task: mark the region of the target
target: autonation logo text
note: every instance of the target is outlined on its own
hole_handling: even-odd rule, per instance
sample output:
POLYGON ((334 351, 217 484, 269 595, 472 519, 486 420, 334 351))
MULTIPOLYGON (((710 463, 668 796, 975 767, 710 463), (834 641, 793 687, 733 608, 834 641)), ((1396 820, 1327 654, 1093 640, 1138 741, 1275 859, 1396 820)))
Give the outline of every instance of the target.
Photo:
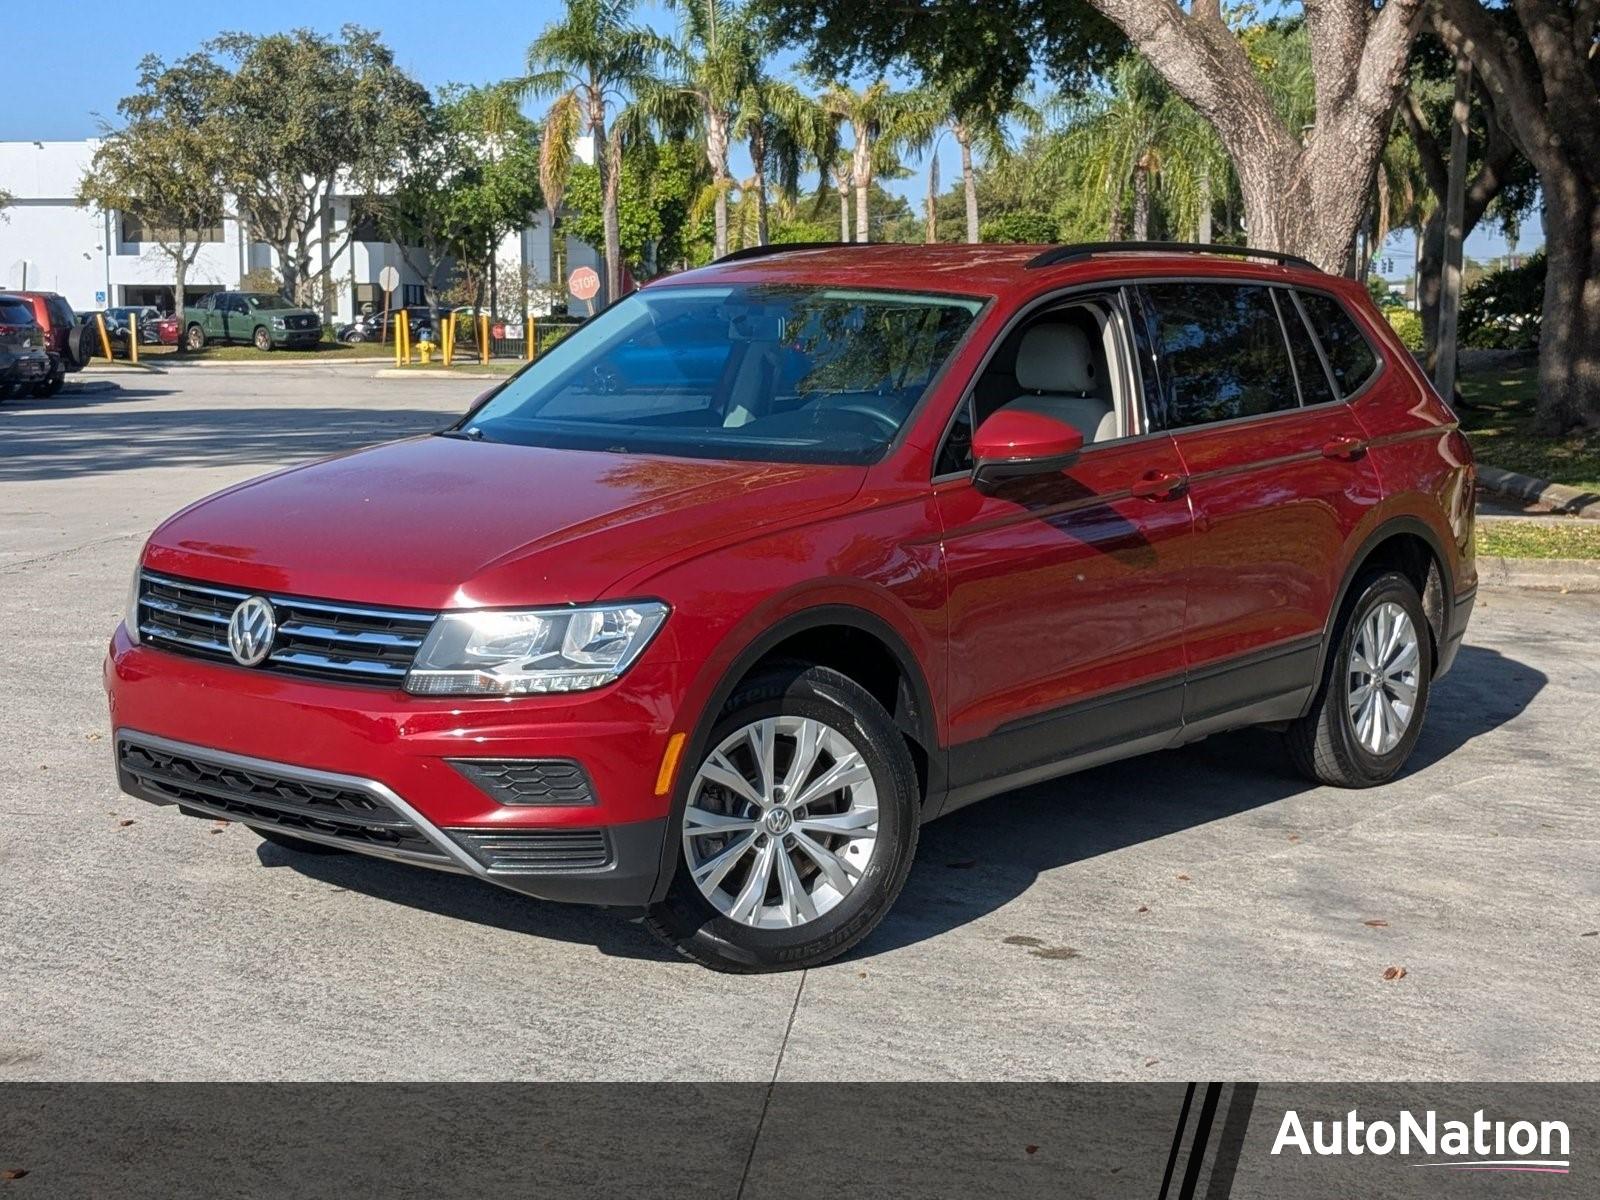
POLYGON ((1354 1108, 1341 1119, 1303 1121, 1299 1113, 1292 1109, 1285 1112, 1271 1154, 1297 1151, 1304 1156, 1416 1155, 1436 1160, 1409 1165, 1463 1170, 1569 1174, 1570 1132, 1562 1121, 1504 1121, 1488 1119, 1482 1109, 1473 1113, 1470 1120, 1442 1119, 1431 1109, 1419 1115, 1402 1108, 1392 1120, 1364 1120, 1354 1108))

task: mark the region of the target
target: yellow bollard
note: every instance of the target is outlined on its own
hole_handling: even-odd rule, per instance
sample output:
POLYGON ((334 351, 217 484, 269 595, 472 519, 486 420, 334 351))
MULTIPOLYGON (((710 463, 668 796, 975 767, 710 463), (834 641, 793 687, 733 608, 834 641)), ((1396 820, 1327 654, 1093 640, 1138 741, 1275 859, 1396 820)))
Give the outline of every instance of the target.
POLYGON ((478 317, 478 325, 480 360, 483 365, 488 365, 490 360, 489 324, 490 320, 488 313, 480 313, 478 317))
POLYGON ((402 353, 404 336, 402 330, 406 323, 405 313, 401 312, 393 325, 395 364, 397 368, 403 365, 402 353))
POLYGON ((409 312, 404 312, 402 316, 399 329, 403 339, 402 344, 402 365, 409 366, 411 362, 411 355, 412 351, 409 312))
POLYGON ((129 313, 129 359, 132 364, 137 365, 139 360, 138 319, 136 313, 129 313))
POLYGON ((534 360, 537 354, 538 336, 537 323, 530 318, 525 325, 525 352, 526 360, 530 362, 534 360))
POLYGON ((442 336, 441 344, 442 364, 446 367, 451 366, 453 359, 453 351, 455 316, 454 311, 444 316, 441 332, 442 336))
POLYGON ((113 357, 103 313, 95 313, 95 320, 99 335, 100 343, 105 357, 109 362, 113 357))

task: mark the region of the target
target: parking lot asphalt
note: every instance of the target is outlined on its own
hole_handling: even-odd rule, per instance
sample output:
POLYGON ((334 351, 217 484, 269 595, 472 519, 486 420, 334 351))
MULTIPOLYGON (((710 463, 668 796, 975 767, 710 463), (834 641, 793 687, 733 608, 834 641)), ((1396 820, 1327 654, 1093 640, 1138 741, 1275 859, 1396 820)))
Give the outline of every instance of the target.
POLYGON ((1414 762, 1394 784, 1359 793, 1310 786, 1293 774, 1272 735, 1246 731, 990 799, 927 828, 909 884, 887 922, 848 958, 801 975, 727 978, 675 959, 638 926, 601 911, 538 903, 469 880, 353 857, 306 857, 263 843, 246 828, 191 819, 120 795, 114 783, 99 664, 143 536, 168 512, 225 484, 313 455, 433 428, 483 387, 483 380, 376 381, 367 367, 184 371, 122 381, 122 390, 0 406, 0 1025, 0 1079, 29 1079, 1503 1079, 1586 1079, 1600 1073, 1600 839, 1594 813, 1600 790, 1600 597, 1485 591, 1455 672, 1439 684, 1414 762))

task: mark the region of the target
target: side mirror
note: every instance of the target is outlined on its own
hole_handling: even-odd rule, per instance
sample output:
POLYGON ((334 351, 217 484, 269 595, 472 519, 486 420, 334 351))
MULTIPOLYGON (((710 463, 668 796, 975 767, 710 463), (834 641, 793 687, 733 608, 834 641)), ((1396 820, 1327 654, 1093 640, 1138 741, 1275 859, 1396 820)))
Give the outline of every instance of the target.
POLYGON ((981 487, 1009 478, 1054 472, 1065 468, 1083 448, 1083 434, 1075 427, 1048 415, 1018 407, 1007 406, 997 411, 982 423, 973 437, 972 454, 976 468, 975 483, 981 487))

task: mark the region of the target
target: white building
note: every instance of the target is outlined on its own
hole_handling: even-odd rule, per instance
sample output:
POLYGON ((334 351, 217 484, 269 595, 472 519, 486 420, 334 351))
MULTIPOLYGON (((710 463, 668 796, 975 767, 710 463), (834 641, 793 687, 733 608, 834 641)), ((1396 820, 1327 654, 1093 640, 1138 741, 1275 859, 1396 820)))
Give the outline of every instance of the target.
MULTIPOLYGON (((172 261, 145 237, 138 214, 107 212, 79 205, 75 197, 98 144, 98 139, 64 142, 0 141, 0 190, 11 194, 10 206, 0 211, 0 289, 27 289, 60 292, 77 311, 92 311, 110 306, 151 304, 170 308, 175 275, 172 261)), ((383 267, 393 265, 402 279, 393 304, 423 304, 421 278, 407 267, 396 244, 353 237, 341 247, 350 222, 352 196, 335 196, 330 207, 330 245, 337 251, 331 272, 335 320, 348 321, 368 303, 380 308, 384 300, 376 282, 383 267)), ((266 244, 249 239, 248 222, 228 216, 214 229, 187 275, 186 290, 190 301, 206 292, 238 288, 251 269, 274 266, 277 256, 266 244)), ((528 228, 504 239, 499 257, 502 305, 510 309, 520 264, 525 264, 531 285, 548 286, 550 233, 542 213, 528 228)), ((567 238, 566 270, 586 265, 598 268, 598 256, 590 246, 567 238)), ((583 161, 592 161, 592 149, 586 139, 574 149, 583 161)))

